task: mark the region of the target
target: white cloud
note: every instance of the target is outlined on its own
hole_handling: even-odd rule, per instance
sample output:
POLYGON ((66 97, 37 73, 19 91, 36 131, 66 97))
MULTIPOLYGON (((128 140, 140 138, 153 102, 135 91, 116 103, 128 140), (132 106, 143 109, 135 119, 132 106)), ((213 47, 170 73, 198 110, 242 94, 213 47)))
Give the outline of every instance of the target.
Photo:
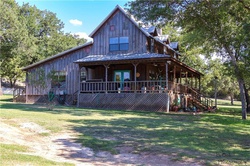
POLYGON ((87 41, 89 41, 94 40, 88 36, 85 32, 77 32, 75 33, 71 33, 74 35, 78 35, 80 39, 81 38, 87 39, 87 41))
POLYGON ((72 19, 68 21, 75 26, 79 26, 82 25, 82 21, 76 19, 72 19))

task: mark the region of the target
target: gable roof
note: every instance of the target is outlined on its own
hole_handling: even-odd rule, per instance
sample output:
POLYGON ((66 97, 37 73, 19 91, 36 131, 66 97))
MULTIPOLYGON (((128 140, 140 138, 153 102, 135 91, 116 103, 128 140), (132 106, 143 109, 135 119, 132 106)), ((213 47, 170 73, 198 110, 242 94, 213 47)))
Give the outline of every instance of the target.
POLYGON ((161 36, 157 36, 153 37, 155 38, 162 41, 162 42, 166 42, 169 41, 169 35, 159 35, 161 36))
POLYGON ((84 44, 70 49, 63 52, 57 54, 53 56, 47 58, 43 60, 42 60, 30 65, 23 68, 21 69, 25 71, 36 66, 44 63, 51 60, 64 56, 64 55, 73 51, 75 51, 79 49, 83 48, 92 44, 94 43, 91 41, 89 42, 88 42, 84 44))
MULTIPOLYGON (((119 10, 120 12, 124 14, 124 16, 128 18, 140 31, 148 37, 149 37, 157 41, 161 44, 168 47, 170 49, 178 54, 180 54, 174 50, 170 45, 164 43, 165 40, 169 40, 167 35, 158 36, 153 36, 150 34, 155 33, 159 34, 158 33, 156 27, 152 26, 150 28, 146 28, 140 27, 140 25, 134 20, 132 16, 127 13, 126 12, 123 8, 118 5, 117 5, 107 17, 101 22, 89 36, 93 38, 93 37, 98 30, 103 26, 108 19, 112 17, 113 14, 119 10)), ((30 65, 23 68, 21 69, 23 70, 27 70, 31 68, 35 67, 39 65, 47 62, 54 59, 64 56, 64 55, 77 50, 93 44, 94 41, 90 41, 80 46, 78 46, 62 52, 53 56, 49 57, 45 59, 30 65)))
POLYGON ((90 37, 92 37, 93 39, 93 37, 98 30, 102 27, 109 18, 111 18, 112 15, 118 10, 124 14, 136 27, 142 31, 145 35, 149 37, 150 36, 151 36, 148 32, 144 31, 134 19, 128 15, 124 9, 118 5, 117 5, 109 15, 101 22, 89 36, 90 37))
MULTIPOLYGON (((168 45, 167 45, 164 43, 163 42, 158 36, 158 39, 155 35, 155 37, 150 34, 156 32, 158 34, 155 26, 150 26, 152 27, 146 28, 140 27, 138 23, 127 13, 126 12, 123 8, 118 5, 117 5, 109 15, 101 22, 89 36, 93 38, 93 37, 95 34, 105 23, 117 10, 121 11, 139 30, 148 37, 150 37, 156 40, 162 44, 166 46, 170 49, 178 54, 180 54, 173 49, 173 48, 168 45)), ((161 35, 165 37, 164 39, 169 37, 167 36, 169 35, 161 35)))
POLYGON ((168 45, 171 45, 169 46, 175 50, 177 50, 179 46, 178 42, 172 42, 168 45))
POLYGON ((147 32, 151 35, 156 36, 158 36, 157 28, 154 26, 153 26, 146 28, 144 27, 141 29, 147 32))

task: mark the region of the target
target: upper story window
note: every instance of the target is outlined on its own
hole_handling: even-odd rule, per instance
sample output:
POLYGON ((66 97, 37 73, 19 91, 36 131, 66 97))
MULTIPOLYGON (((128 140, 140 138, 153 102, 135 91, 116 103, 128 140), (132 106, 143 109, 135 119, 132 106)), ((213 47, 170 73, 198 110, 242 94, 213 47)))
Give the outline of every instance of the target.
POLYGON ((112 51, 125 51, 129 49, 129 38, 127 37, 113 37, 115 38, 110 38, 109 43, 109 50, 112 51))

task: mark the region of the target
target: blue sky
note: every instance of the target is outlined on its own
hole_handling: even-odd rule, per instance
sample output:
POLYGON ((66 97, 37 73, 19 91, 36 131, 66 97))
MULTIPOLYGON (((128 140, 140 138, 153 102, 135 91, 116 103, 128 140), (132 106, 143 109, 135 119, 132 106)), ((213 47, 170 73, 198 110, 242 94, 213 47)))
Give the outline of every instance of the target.
POLYGON ((122 8, 129 1, 127 0, 73 0, 16 0, 20 6, 23 2, 28 3, 33 6, 34 5, 41 10, 48 10, 56 14, 58 19, 60 19, 64 24, 64 32, 73 33, 79 34, 81 36, 85 36, 90 34, 106 17, 115 7, 116 5, 120 5, 122 8))

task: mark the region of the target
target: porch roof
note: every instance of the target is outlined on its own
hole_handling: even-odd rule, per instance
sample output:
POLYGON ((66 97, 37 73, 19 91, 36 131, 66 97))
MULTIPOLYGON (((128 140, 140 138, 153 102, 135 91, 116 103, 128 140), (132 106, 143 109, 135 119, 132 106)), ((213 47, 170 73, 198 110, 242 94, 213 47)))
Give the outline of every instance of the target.
POLYGON ((160 62, 164 63, 165 62, 170 61, 177 65, 187 69, 188 70, 192 72, 202 76, 203 74, 196 70, 190 67, 174 58, 173 58, 169 55, 153 53, 142 53, 140 54, 127 54, 107 55, 90 55, 74 62, 75 63, 82 64, 80 65, 87 66, 101 65, 108 64, 119 64, 145 62, 160 62))
POLYGON ((108 55, 90 55, 84 58, 75 61, 75 63, 80 63, 86 65, 91 65, 103 63, 109 62, 110 63, 124 62, 125 63, 129 61, 135 61, 140 60, 140 62, 145 61, 157 61, 165 59, 169 59, 172 57, 169 55, 153 53, 143 53, 141 54, 126 54, 108 55))

